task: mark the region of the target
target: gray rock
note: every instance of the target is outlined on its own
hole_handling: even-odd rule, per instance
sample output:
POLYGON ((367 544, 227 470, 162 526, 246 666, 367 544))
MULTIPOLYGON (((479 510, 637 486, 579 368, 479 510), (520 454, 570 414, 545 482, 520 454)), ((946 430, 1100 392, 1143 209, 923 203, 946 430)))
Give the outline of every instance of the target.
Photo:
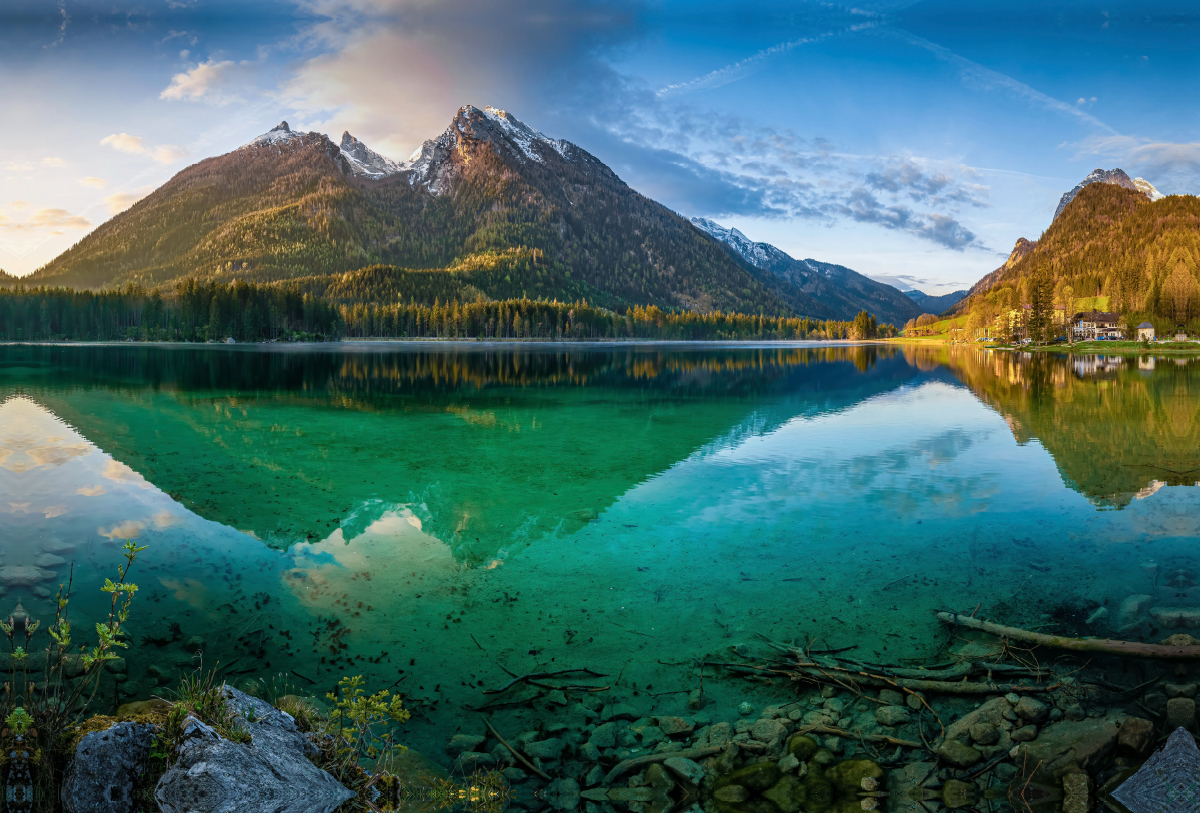
POLYGON ((1011 739, 1016 742, 1026 742, 1033 741, 1037 736, 1037 726, 1030 724, 1014 730, 1011 734, 1011 739))
POLYGON ((1154 724, 1148 720, 1136 717, 1129 717, 1121 722, 1118 737, 1118 745, 1125 750, 1139 756, 1145 753, 1153 742, 1154 730, 1154 724))
POLYGON ((1048 715, 1048 719, 1052 722, 1056 722, 1062 720, 1065 716, 1062 709, 1056 707, 1051 709, 1048 715))
POLYGON ((1163 688, 1168 698, 1185 697, 1194 698, 1197 692, 1197 683, 1180 684, 1166 683, 1163 688))
POLYGON ((921 699, 915 694, 908 694, 906 697, 906 705, 911 709, 916 710, 920 710, 923 706, 921 699))
POLYGON ((193 716, 186 719, 183 726, 183 741, 176 754, 177 760, 160 780, 154 792, 162 813, 329 813, 355 795, 309 760, 307 754, 315 753, 315 747, 296 727, 293 718, 263 702, 226 686, 230 704, 247 718, 251 742, 247 744, 230 742, 193 716))
POLYGON ((544 740, 528 743, 525 747, 525 752, 527 756, 544 760, 549 761, 557 760, 561 755, 565 745, 562 739, 556 738, 552 738, 544 740))
POLYGON ((632 705, 624 703, 615 703, 617 704, 608 705, 603 708, 600 715, 600 719, 604 722, 619 720, 627 720, 631 721, 637 719, 638 715, 636 710, 632 705))
POLYGON ((703 767, 693 760, 679 757, 672 757, 664 760, 663 765, 681 779, 694 785, 699 786, 703 781, 705 773, 703 767))
POLYGON ((706 705, 707 699, 703 697, 703 695, 700 689, 696 689, 689 692, 688 708, 692 710, 698 710, 702 708, 706 705))
POLYGON ((1177 728, 1182 727, 1190 731, 1196 730, 1196 703, 1194 699, 1183 697, 1176 697, 1168 700, 1166 704, 1166 729, 1172 731, 1177 728))
POLYGON ((617 728, 615 723, 608 722, 594 728, 588 740, 597 747, 602 749, 615 747, 617 740, 617 728))
POLYGON ((879 692, 879 699, 889 705, 899 706, 904 704, 905 700, 903 694, 891 689, 884 689, 879 692))
POLYGON ((656 718, 657 726, 668 736, 675 736, 690 733, 694 730, 694 723, 688 721, 680 717, 668 716, 656 718))
POLYGON ((1065 709, 1064 715, 1067 721, 1074 722, 1080 722, 1087 718, 1086 712, 1080 704, 1076 703, 1069 706, 1065 709))
POLYGON ((991 723, 985 722, 981 722, 969 727, 968 731, 972 741, 977 744, 984 745, 994 745, 999 739, 999 732, 996 726, 991 723))
POLYGON ((1049 709, 1047 704, 1034 698, 1026 696, 1021 698, 1014 706, 1014 710, 1018 716, 1029 722, 1038 723, 1044 719, 1049 709))
POLYGON ((579 752, 580 756, 587 761, 592 762, 599 762, 601 756, 599 747, 594 742, 589 740, 580 747, 579 752))
POLYGON ((742 702, 738 707, 738 713, 742 716, 748 716, 753 713, 754 709, 753 705, 748 702, 742 702))
POLYGON ((652 747, 666 740, 666 735, 658 726, 642 726, 640 732, 640 736, 643 747, 652 747))
POLYGON ((485 743, 486 738, 478 735, 457 734, 452 736, 447 745, 445 750, 450 756, 454 757, 464 752, 470 751, 474 751, 481 745, 485 743))
POLYGON ((957 767, 963 768, 968 767, 978 762, 982 756, 980 751, 955 739, 947 739, 942 746, 936 749, 938 754, 949 763, 957 767))
POLYGON ((776 719, 761 719, 752 725, 750 730, 752 738, 761 742, 768 743, 782 739, 787 733, 787 729, 781 722, 776 719))
POLYGON ((904 706, 881 706, 875 710, 875 719, 880 725, 889 726, 903 725, 909 722, 911 718, 910 712, 904 706))
POLYGON ((561 690, 552 690, 545 695, 544 699, 546 703, 561 706, 566 706, 568 703, 566 696, 561 690))
POLYGON ((782 773, 789 773, 793 771, 801 765, 800 760, 793 754, 788 754, 778 762, 777 766, 782 773))
POLYGON ((558 810, 574 810, 580 803, 580 786, 574 779, 558 779, 553 781, 546 787, 544 794, 547 802, 554 808, 558 810))
POLYGON ((723 746, 730 742, 733 736, 733 727, 727 722, 721 722, 712 725, 709 731, 708 739, 710 744, 714 746, 723 746))
POLYGON ((585 776, 584 784, 589 787, 593 787, 600 784, 605 774, 604 768, 600 765, 596 763, 585 776))
POLYGON ((1093 771, 1107 759, 1116 745, 1119 727, 1117 720, 1101 719, 1087 719, 1080 721, 1063 721, 1047 725, 1042 730, 1036 740, 1019 745, 1014 757, 1015 764, 1041 764, 1043 770, 1057 777, 1070 770, 1093 771))
POLYGON ((128 813, 134 809, 132 795, 134 780, 142 775, 147 764, 155 730, 153 726, 130 722, 121 722, 103 731, 91 732, 82 738, 64 776, 60 797, 65 813, 128 813))

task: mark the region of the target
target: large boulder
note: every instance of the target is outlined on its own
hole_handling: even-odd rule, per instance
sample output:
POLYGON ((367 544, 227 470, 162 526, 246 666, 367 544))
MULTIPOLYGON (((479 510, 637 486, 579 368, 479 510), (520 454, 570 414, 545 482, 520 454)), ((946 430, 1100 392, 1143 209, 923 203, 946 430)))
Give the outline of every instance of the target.
POLYGON ((145 775, 155 732, 155 726, 131 722, 120 722, 105 730, 91 732, 82 737, 64 776, 60 797, 65 813, 129 813, 135 808, 132 796, 135 781, 145 775))
POLYGON ((250 744, 235 743, 220 736, 214 729, 192 716, 185 720, 177 760, 159 781, 154 795, 164 813, 329 813, 354 795, 329 774, 312 763, 305 754, 314 753, 315 747, 297 728, 292 717, 262 701, 225 686, 230 704, 247 719, 246 725, 251 737, 250 744))
POLYGON ((1059 778, 1074 767, 1086 773, 1094 771, 1112 752, 1115 747, 1124 715, 1115 715, 1104 718, 1089 718, 1079 721, 1066 720, 1048 725, 1042 730, 1034 741, 1020 744, 1015 764, 1040 765, 1040 772, 1059 778))

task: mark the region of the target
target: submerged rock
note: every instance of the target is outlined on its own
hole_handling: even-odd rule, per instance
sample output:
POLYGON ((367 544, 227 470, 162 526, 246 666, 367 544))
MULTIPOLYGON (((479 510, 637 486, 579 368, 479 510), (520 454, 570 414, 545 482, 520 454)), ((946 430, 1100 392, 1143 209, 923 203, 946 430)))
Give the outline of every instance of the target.
POLYGON ((230 703, 251 722, 247 722, 252 741, 248 744, 230 742, 195 717, 189 717, 183 724, 183 741, 177 753, 178 760, 159 781, 154 795, 164 813, 329 813, 354 795, 329 774, 310 762, 306 754, 315 752, 315 747, 297 728, 291 717, 266 703, 226 686, 230 703))
POLYGON ((1022 764, 1041 765, 1041 770, 1058 778, 1073 766, 1086 772, 1094 769, 1111 754, 1117 741, 1120 719, 1091 718, 1080 721, 1067 720, 1047 725, 1033 742, 1020 744, 1015 764, 1022 764))
POLYGON ((120 722, 105 730, 88 733, 80 741, 64 776, 60 797, 65 813, 130 813, 134 808, 133 791, 135 781, 144 775, 156 727, 132 722, 120 722))

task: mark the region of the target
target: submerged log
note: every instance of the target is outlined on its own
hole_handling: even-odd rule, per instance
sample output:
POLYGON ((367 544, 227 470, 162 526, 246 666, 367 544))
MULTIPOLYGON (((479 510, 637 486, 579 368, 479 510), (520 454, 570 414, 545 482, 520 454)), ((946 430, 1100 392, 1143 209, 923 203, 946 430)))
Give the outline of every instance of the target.
POLYGON ((1044 634, 979 620, 971 617, 949 612, 937 612, 937 618, 944 623, 987 632, 997 636, 1032 644, 1075 651, 1102 653, 1146 658, 1167 659, 1200 659, 1200 645, 1181 645, 1155 644, 1109 639, 1074 638, 1044 634))

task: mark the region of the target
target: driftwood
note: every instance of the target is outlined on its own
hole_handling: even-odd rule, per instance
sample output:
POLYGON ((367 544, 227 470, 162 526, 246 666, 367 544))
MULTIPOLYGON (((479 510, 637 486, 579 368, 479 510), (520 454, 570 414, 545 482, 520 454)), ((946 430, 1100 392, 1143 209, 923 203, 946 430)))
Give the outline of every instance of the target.
POLYGON ((835 727, 814 725, 816 726, 802 726, 795 731, 799 734, 816 733, 844 737, 850 739, 864 739, 868 741, 877 742, 911 748, 925 748, 923 744, 918 742, 896 738, 884 735, 872 734, 863 734, 857 731, 846 731, 835 727))
POLYGON ((819 664, 798 662, 775 668, 758 667, 746 664, 723 664, 730 671, 790 678, 808 677, 814 680, 832 677, 832 673, 837 673, 856 684, 880 688, 897 688, 907 693, 926 692, 967 695, 975 695, 1017 692, 1044 693, 1058 688, 1059 684, 1036 684, 1032 685, 1008 683, 927 680, 904 678, 886 678, 869 674, 854 668, 825 666, 819 664))
POLYGON ((551 777, 533 765, 529 760, 502 737, 499 733, 485 717, 484 720, 485 724, 489 730, 499 741, 508 750, 530 770, 541 778, 548 782, 552 781, 551 777))
MULTIPOLYGON (((596 677, 606 677, 606 674, 596 672, 587 668, 568 669, 546 672, 530 673, 516 677, 504 685, 496 689, 484 690, 483 694, 499 694, 519 683, 526 682, 568 674, 575 674, 582 673, 596 677)), ((599 690, 595 687, 572 686, 562 688, 581 689, 592 691, 599 690)), ((545 686, 542 688, 560 688, 552 686, 545 686)))
POLYGON ((1160 659, 1200 659, 1200 645, 1182 646, 1143 643, 1109 639, 1073 638, 1039 633, 979 620, 968 616, 947 612, 938 612, 937 618, 944 623, 987 632, 994 635, 1032 644, 1068 650, 1160 659))
POLYGON ((705 746, 671 752, 665 752, 641 756, 624 760, 613 767, 601 782, 606 785, 631 768, 647 764, 664 761, 669 758, 680 758, 696 760, 704 758, 723 751, 726 746, 705 746))

